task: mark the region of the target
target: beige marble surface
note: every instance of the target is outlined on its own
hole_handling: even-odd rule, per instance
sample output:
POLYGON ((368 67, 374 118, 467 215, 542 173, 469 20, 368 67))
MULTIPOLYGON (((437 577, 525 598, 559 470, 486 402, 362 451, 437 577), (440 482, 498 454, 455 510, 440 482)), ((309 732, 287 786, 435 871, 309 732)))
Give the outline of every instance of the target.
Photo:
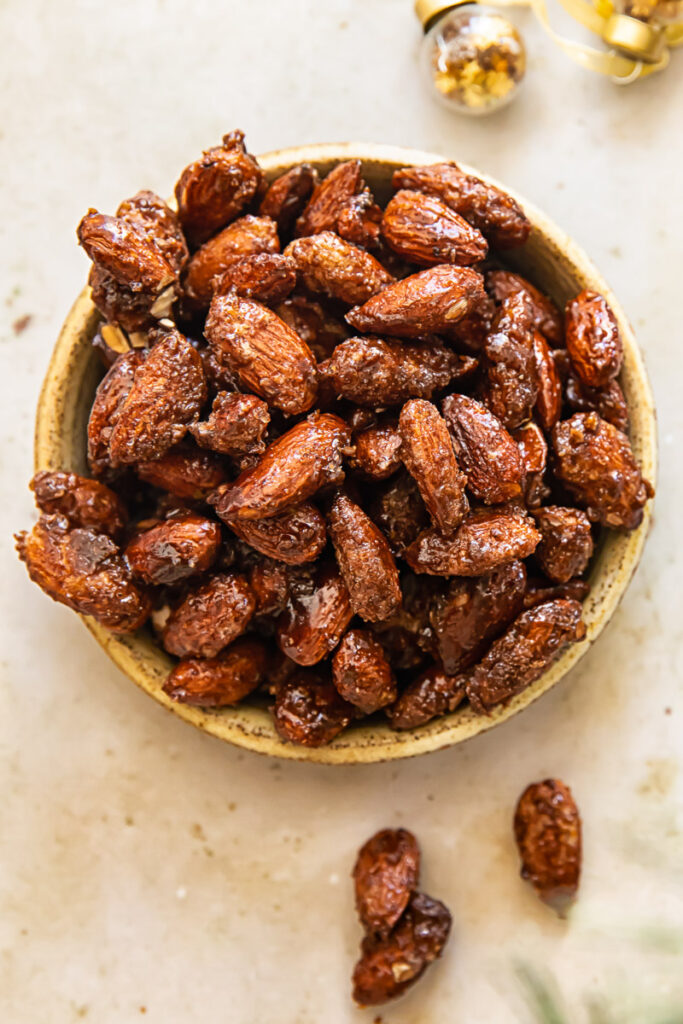
POLYGON ((626 89, 589 76, 558 54, 525 14, 515 15, 531 49, 528 81, 514 105, 498 117, 476 123, 451 117, 422 93, 415 66, 419 35, 409 0, 252 0, 248 3, 166 0, 109 4, 6 0, 0 7, 2 125, 0 337, 3 498, 0 537, 3 552, 0 687, 0 1019, 5 1024, 158 1021, 164 1024, 357 1024, 376 1015, 351 1008, 348 979, 359 939, 348 876, 357 847, 377 827, 402 823, 415 830, 423 846, 425 887, 452 907, 455 931, 443 960, 408 997, 380 1014, 385 1024, 509 1024, 532 1021, 515 969, 528 963, 557 979, 573 1022, 588 1021, 587 1001, 608 1000, 620 1024, 683 1021, 683 835, 680 516, 683 431, 680 358, 682 117, 683 55, 662 75, 626 89), (274 762, 234 750, 191 730, 143 696, 109 663, 74 615, 39 594, 13 556, 9 534, 34 518, 25 484, 30 475, 33 408, 55 333, 87 271, 73 228, 89 204, 108 210, 141 186, 167 193, 184 164, 234 126, 243 127, 255 152, 301 142, 361 139, 433 149, 483 167, 536 202, 585 247, 622 298, 645 351, 660 412, 661 472, 655 525, 642 567, 612 624, 578 668, 542 701, 497 731, 456 749, 405 763, 342 769, 274 762), (558 922, 520 881, 509 826, 514 801, 529 780, 558 774, 574 788, 585 821, 585 862, 581 898, 570 923, 558 922))

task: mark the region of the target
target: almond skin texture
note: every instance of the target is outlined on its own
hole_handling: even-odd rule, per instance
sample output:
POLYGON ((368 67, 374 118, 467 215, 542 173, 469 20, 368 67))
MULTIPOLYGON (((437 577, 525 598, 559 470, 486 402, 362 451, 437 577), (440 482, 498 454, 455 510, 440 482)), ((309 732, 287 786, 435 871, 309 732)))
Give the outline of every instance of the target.
POLYGON ((455 710, 465 697, 465 675, 447 675, 443 667, 436 663, 420 675, 403 690, 398 699, 389 712, 389 718, 392 728, 399 730, 416 728, 426 723, 435 717, 455 710))
POLYGON ((486 289, 498 304, 523 290, 530 302, 532 325, 553 347, 561 347, 564 343, 564 331, 562 315, 552 301, 521 275, 502 270, 495 270, 486 274, 486 289))
POLYGON ((541 538, 529 517, 519 512, 487 511, 473 513, 452 536, 444 537, 434 529, 423 531, 407 550, 404 557, 415 572, 447 576, 480 576, 500 566, 532 554, 541 538))
POLYGON ((296 219, 300 215, 318 182, 318 173, 308 162, 294 167, 278 177, 270 184, 260 204, 259 213, 276 221, 280 233, 286 233, 290 231, 296 219))
POLYGON ((189 593, 171 613, 163 630, 162 639, 163 646, 169 653, 181 658, 193 657, 212 658, 244 632, 255 611, 255 600, 247 581, 241 576, 232 573, 215 575, 207 582, 189 593))
POLYGON ((430 620, 435 633, 438 650, 445 672, 453 675, 468 668, 483 656, 489 643, 523 610, 526 587, 526 572, 523 562, 514 561, 483 576, 472 578, 453 579, 447 592, 436 599, 430 610, 430 620))
POLYGON ((356 194, 362 191, 363 185, 361 174, 361 165, 359 160, 351 160, 339 164, 316 186, 310 199, 303 212, 296 222, 296 235, 300 237, 319 233, 325 231, 336 231, 337 220, 349 200, 356 194))
POLYGON ((356 707, 364 714, 371 714, 396 700, 396 685, 392 670, 381 645, 369 631, 355 629, 346 633, 336 651, 332 660, 333 683, 343 698, 356 707))
POLYGON ((580 379, 573 372, 568 375, 565 386, 565 400, 568 408, 573 412, 586 412, 595 411, 603 419, 610 423, 617 429, 626 434, 629 429, 629 415, 625 396, 618 382, 613 380, 603 388, 590 388, 581 383, 580 379))
POLYGON ((328 679, 310 671, 297 671, 281 685, 277 687, 273 712, 275 728, 282 739, 307 747, 318 747, 327 744, 351 722, 354 712, 353 706, 345 702, 328 679))
POLYGON ((320 292, 351 305, 362 304, 396 279, 370 254, 333 233, 327 231, 307 237, 296 239, 286 248, 285 255, 291 259, 297 270, 301 283, 312 292, 320 292))
POLYGON ((339 483, 344 479, 342 464, 342 452, 350 442, 350 430, 341 418, 328 414, 314 413, 291 429, 271 444, 255 466, 243 472, 233 483, 224 485, 210 499, 220 517, 227 520, 271 518, 287 508, 305 501, 321 488, 339 483))
POLYGON ((556 778, 529 785, 519 798, 514 817, 514 832, 522 863, 521 876, 531 882, 539 897, 563 916, 576 895, 579 885, 582 857, 581 822, 578 809, 569 788, 556 778))
POLYGON ((448 263, 465 266, 479 262, 486 257, 488 250, 486 239, 480 232, 436 197, 413 191, 401 190, 395 194, 385 209, 381 225, 382 236, 389 246, 407 261, 426 266, 448 263))
POLYGON ((623 360, 623 348, 618 326, 612 310, 602 295, 590 290, 584 290, 567 304, 565 313, 566 329, 566 344, 572 364, 582 383, 591 388, 605 387, 619 374, 623 360))
POLYGON ((197 352, 183 335, 175 329, 159 336, 146 359, 135 371, 132 386, 118 408, 109 441, 109 454, 112 465, 128 464, 160 457, 186 434, 188 424, 196 420, 208 393, 201 360, 197 352))
POLYGON ((202 500, 225 481, 225 468, 216 455, 189 446, 167 452, 158 459, 139 462, 134 469, 140 479, 179 498, 194 500, 202 500))
POLYGON ((511 196, 496 187, 460 170, 456 164, 444 162, 425 166, 404 168, 393 173, 393 187, 419 190, 439 197, 443 202, 462 216, 488 239, 492 246, 499 248, 510 248, 525 244, 531 230, 531 225, 521 208, 511 196))
POLYGON ((128 286, 134 291, 147 293, 151 297, 174 280, 175 272, 154 241, 146 236, 139 226, 117 217, 110 216, 91 210, 82 219, 77 230, 79 244, 83 247, 94 264, 109 274, 121 285, 128 286))
POLYGON ((447 330, 474 308, 483 299, 483 277, 471 269, 447 265, 439 265, 405 278, 389 286, 362 305, 354 308, 345 316, 348 322, 360 332, 386 333, 396 337, 418 338, 424 335, 447 330))
POLYGON ((271 306, 276 305, 284 301, 294 288, 297 280, 296 269, 288 257, 275 253, 263 252, 233 260, 220 275, 213 279, 212 284, 213 291, 222 294, 234 289, 237 295, 271 306))
POLYGON ((48 514, 59 514, 67 518, 71 526, 91 529, 117 539, 122 533, 128 518, 125 506, 117 494, 101 483, 75 474, 56 471, 42 471, 34 475, 29 485, 34 494, 38 508, 48 514))
POLYGON ((443 533, 453 532, 469 512, 469 504, 465 495, 466 476, 460 472, 447 426, 434 405, 422 399, 414 399, 404 405, 399 418, 399 430, 402 440, 402 460, 408 471, 415 480, 433 523, 443 533))
POLYGON ((313 355, 303 340, 273 312, 263 305, 232 293, 214 295, 206 323, 205 334, 217 359, 239 378, 241 384, 287 414, 297 415, 308 410, 314 402, 317 390, 316 367, 313 355))
POLYGON ((204 152, 201 158, 188 166, 181 175, 175 187, 179 218, 188 241, 193 245, 199 245, 234 218, 238 216, 255 195, 263 183, 263 175, 255 159, 245 149, 243 132, 236 131, 224 136, 222 144, 204 152))
POLYGON ((579 413, 560 423, 553 430, 552 440, 556 475, 586 512, 590 520, 614 528, 635 529, 642 520, 644 504, 654 494, 650 484, 643 480, 627 437, 594 413, 579 413))
POLYGON ((115 213, 117 217, 143 231, 147 238, 154 243, 176 274, 180 272, 188 259, 188 248, 177 215, 159 196, 148 190, 141 190, 132 197, 122 202, 115 213))
POLYGON ((298 565, 313 561, 317 558, 325 546, 327 538, 325 520, 317 508, 309 503, 302 504, 286 510, 271 518, 255 520, 239 519, 229 521, 228 525, 238 537, 263 555, 290 565, 298 565))
POLYGON ((412 894, 408 907, 394 929, 385 939, 367 933, 361 944, 361 957, 353 971, 353 999, 360 1006, 380 1005, 403 994, 424 972, 430 963, 440 957, 449 935, 451 926, 451 914, 442 902, 420 893, 412 894))
POLYGON ((336 395, 362 406, 372 407, 398 405, 412 398, 430 398, 435 390, 445 387, 451 382, 471 373, 477 366, 475 359, 457 354, 436 341, 422 344, 408 344, 371 337, 349 338, 337 346, 330 358, 319 366, 321 381, 336 395))
POLYGON ((265 450, 264 435, 271 420, 267 404, 256 396, 242 394, 235 392, 220 392, 213 401, 211 413, 207 421, 198 423, 190 427, 190 432, 201 447, 232 456, 255 452, 260 454, 265 450))
POLYGON ((455 394, 448 397, 443 401, 442 408, 446 423, 453 439, 458 464, 467 477, 467 488, 474 497, 486 504, 493 505, 521 497, 524 478, 524 467, 517 444, 496 416, 480 403, 464 395, 455 394))
POLYGON ((528 298, 522 291, 504 300, 494 321, 484 347, 487 363, 486 401, 490 409, 507 428, 518 427, 531 416, 538 394, 538 380, 533 342, 532 318, 528 298))
POLYGON ((581 617, 582 609, 578 601, 559 599, 543 603, 521 613, 503 635, 493 643, 489 651, 474 669, 467 683, 467 694, 473 708, 479 713, 486 713, 495 705, 506 702, 540 677, 566 646, 583 639, 586 631, 581 617))
POLYGON ((171 585, 210 568, 216 558, 221 538, 221 531, 218 524, 194 513, 185 513, 171 518, 151 528, 137 534, 128 544, 125 550, 126 558, 134 574, 150 584, 171 585))
POLYGON ((546 432, 550 432, 560 418, 562 407, 562 386, 556 364, 546 340, 539 332, 535 331, 533 337, 533 348, 538 384, 538 391, 535 410, 541 425, 546 432))
POLYGON ((324 564, 315 574, 300 581, 294 580, 291 585, 288 605, 277 621, 276 636, 278 645, 283 654, 299 665, 310 666, 322 660, 337 646, 353 615, 346 584, 334 565, 324 564))
POLYGON ((87 428, 88 440, 88 463, 92 472, 99 475, 104 472, 111 466, 109 447, 112 431, 118 418, 120 410, 132 387, 136 371, 143 365, 146 353, 139 350, 132 350, 118 357, 98 386, 91 410, 87 428))
POLYGON ((352 873, 354 883, 356 907, 360 921, 367 933, 387 937, 409 904, 411 895, 418 887, 420 870, 420 850, 415 836, 407 829, 382 829, 370 838, 360 849, 352 873))
POLYGON ((524 499, 528 509, 537 509, 548 496, 550 492, 544 481, 548 452, 548 447, 543 433, 538 425, 534 421, 530 421, 523 426, 513 431, 512 435, 518 446, 525 472, 524 499))
POLYGON ((341 572, 348 588, 353 611, 367 621, 378 621, 388 618, 401 604, 401 593, 398 572, 388 543, 380 531, 361 508, 343 494, 338 494, 333 503, 328 520, 329 531, 341 572))
POLYGON ((135 582, 117 546, 110 538, 91 529, 71 529, 67 517, 60 515, 42 515, 30 533, 18 534, 16 538, 19 557, 25 562, 30 578, 52 599, 67 606, 83 615, 90 615, 106 628, 117 634, 131 633, 140 628, 149 616, 151 604, 147 594, 135 582))
POLYGON ((548 506, 534 512, 534 517, 542 538, 535 552, 535 557, 542 570, 548 578, 557 583, 566 583, 573 577, 581 575, 585 570, 592 556, 594 547, 592 538, 590 521, 584 513, 576 509, 557 506, 548 506))
POLYGON ((396 426, 388 425, 370 427, 355 434, 354 438, 355 454, 349 458, 349 465, 357 472, 373 480, 381 480, 389 477, 401 467, 401 436, 396 426))
POLYGON ((327 309, 318 301, 303 295, 291 295, 274 310, 302 339, 309 347, 319 362, 328 358, 338 344, 348 337, 350 332, 344 322, 331 315, 327 309))
POLYGON ((372 251, 382 252, 382 245, 380 235, 380 225, 383 213, 382 208, 376 204, 370 191, 366 188, 361 192, 351 197, 346 203, 336 222, 336 231, 341 237, 354 244, 372 251))
POLYGON ((266 648, 260 641, 250 638, 243 638, 235 642, 218 657, 208 659, 194 658, 181 661, 170 674, 164 686, 165 693, 174 701, 200 707, 220 707, 236 704, 258 687, 265 677, 268 661, 266 648))
POLYGON ((248 215, 235 221, 207 241, 192 257, 187 268, 184 284, 186 296, 198 307, 206 307, 210 304, 216 279, 234 262, 240 258, 262 254, 279 254, 280 246, 275 222, 269 218, 248 215))

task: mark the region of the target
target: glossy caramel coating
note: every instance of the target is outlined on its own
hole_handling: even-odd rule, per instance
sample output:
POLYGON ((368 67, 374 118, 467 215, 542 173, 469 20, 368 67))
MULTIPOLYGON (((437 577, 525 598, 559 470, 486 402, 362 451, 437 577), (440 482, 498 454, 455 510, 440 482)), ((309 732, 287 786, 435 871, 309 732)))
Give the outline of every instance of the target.
POLYGON ((219 656, 214 658, 191 658, 182 660, 171 672, 163 687, 165 693, 174 701, 200 707, 212 708, 233 705, 241 701, 260 685, 264 678, 268 664, 267 650, 259 640, 250 637, 237 640, 219 656))
POLYGON ((445 576, 481 576, 500 566, 529 555, 534 551, 540 540, 540 535, 530 518, 519 511, 492 511, 473 512, 452 535, 445 537, 434 529, 424 530, 405 552, 405 557, 414 572, 445 576))
POLYGON ((297 415, 308 410, 315 400, 317 389, 315 358, 306 344, 283 320, 265 306, 252 300, 240 298, 235 292, 214 295, 205 327, 205 334, 217 359, 236 375, 245 389, 253 392, 287 414, 297 415))
POLYGON ((519 426, 531 416, 538 394, 538 381, 531 323, 530 306, 526 295, 521 291, 505 300, 495 318, 484 347, 487 363, 486 401, 490 409, 507 429, 519 426))
POLYGON ((385 536, 394 555, 403 557, 405 551, 415 540, 421 529, 427 524, 428 516, 415 481, 406 473, 401 473, 387 484, 384 489, 377 493, 370 507, 371 516, 380 528, 385 536))
POLYGON ((488 505, 497 504, 521 497, 525 472, 519 448, 510 434, 496 416, 481 403, 465 395, 453 394, 443 400, 442 409, 447 426, 453 439, 457 462, 467 478, 467 489, 476 498, 488 505))
POLYGON ((72 528, 65 515, 42 515, 30 533, 21 533, 16 536, 18 554, 25 563, 30 577, 49 597, 83 615, 90 615, 106 628, 117 634, 132 633, 142 626, 150 614, 151 604, 146 592, 136 584, 116 544, 107 536, 88 528, 72 528))
POLYGON ((389 720, 392 728, 399 730, 413 729, 425 724, 435 717, 454 711, 465 697, 465 675, 448 675, 441 664, 435 663, 423 672, 404 689, 389 712, 389 720))
POLYGON ((191 245, 199 245, 221 228, 240 214, 255 195, 263 183, 263 175, 255 159, 245 149, 243 132, 235 131, 223 137, 222 144, 205 151, 199 159, 186 167, 174 188, 180 222, 191 245))
POLYGON ((337 164, 314 189, 312 195, 302 213, 297 220, 295 234, 299 237, 311 235, 326 231, 335 231, 339 217, 352 197, 363 190, 360 160, 350 160, 337 164))
POLYGON ((366 932, 381 937, 387 937, 408 906, 411 896, 418 886, 420 870, 420 850, 415 836, 406 829, 391 829, 385 828, 373 835, 360 849, 352 872, 357 913, 366 932))
POLYGON ((543 429, 548 432, 554 427, 561 417, 562 405, 562 385, 556 363, 548 344, 543 336, 538 331, 534 331, 533 338, 533 351, 538 383, 538 392, 536 400, 535 412, 543 429))
POLYGON ((290 675, 284 683, 277 687, 273 712, 275 729, 282 739, 306 747, 318 747, 329 743, 352 721, 354 709, 342 699, 328 678, 320 675, 314 671, 299 671, 290 675))
POLYGON ((244 632, 254 613, 256 605, 255 598, 245 578, 235 573, 224 573, 212 576, 210 580, 189 592, 173 610, 167 620, 162 633, 162 644, 169 653, 181 658, 195 657, 212 658, 244 632))
POLYGON ((131 390, 136 372, 144 362, 147 351, 132 350, 126 353, 119 355, 98 386, 89 417, 87 432, 88 441, 87 454, 90 468, 96 475, 105 472, 111 465, 109 445, 112 431, 115 425, 122 405, 131 390))
POLYGON ((318 182, 318 173, 311 164, 303 163, 293 167, 279 176, 270 184, 261 201, 259 208, 260 215, 272 218, 277 224, 279 232, 285 234, 289 232, 300 215, 318 182))
POLYGON ((548 446, 541 428, 533 421, 529 421, 522 426, 512 431, 512 435, 519 449, 525 473, 524 494, 524 499, 528 509, 537 509, 548 496, 550 491, 545 482, 548 453, 548 446))
POLYGON ((198 418, 201 407, 206 399, 207 389, 201 360, 196 350, 181 333, 174 329, 160 334, 146 359, 135 371, 132 386, 118 406, 109 441, 109 457, 112 465, 128 464, 159 457, 184 437, 188 424, 198 418))
POLYGON ((382 237, 391 248, 409 262, 424 266, 451 263, 462 266, 469 266, 484 259, 488 251, 488 245, 484 236, 457 213, 434 196, 410 190, 399 190, 392 198, 385 209, 381 224, 382 237))
POLYGON ((355 471, 372 480, 383 480, 393 475, 401 466, 401 436, 396 426, 389 423, 373 426, 355 433, 353 441, 355 450, 348 463, 355 471))
POLYGON ((337 346, 329 359, 319 366, 320 377, 331 389, 334 394, 362 406, 372 407, 398 405, 412 398, 431 398, 434 391, 445 387, 452 381, 471 373, 476 366, 476 361, 468 357, 459 355, 435 341, 421 344, 408 344, 371 337, 350 338, 337 346))
POLYGON ((398 571, 388 543, 382 533, 362 509, 345 495, 340 493, 335 498, 328 516, 328 527, 341 573, 347 586, 353 611, 366 621, 374 622, 388 618, 401 604, 401 593, 398 571))
POLYGON ((623 360, 623 347, 616 319, 605 298, 597 292, 586 289, 568 302, 565 313, 566 335, 566 345, 573 367, 583 384, 592 388, 603 388, 618 376, 623 360))
POLYGON ((304 502, 269 518, 254 520, 236 518, 227 520, 228 526, 241 539, 257 551, 266 556, 289 565, 298 565, 314 561, 325 547, 327 536, 325 519, 316 507, 308 502, 304 502))
POLYGON ((349 336, 350 330, 344 321, 332 315, 321 302, 302 294, 293 294, 275 308, 276 314, 295 331, 309 347, 319 363, 328 358, 339 343, 349 336))
POLYGON ((202 500, 225 481, 225 468, 223 462, 213 453, 199 450, 191 446, 185 446, 168 452, 154 460, 146 460, 136 463, 135 470, 140 479, 181 499, 202 500))
POLYGON ((353 999, 361 1006, 380 1005, 403 994, 422 975, 429 964, 440 957, 449 935, 451 926, 451 915, 443 903, 419 892, 413 895, 405 912, 392 932, 385 939, 366 935, 361 944, 361 956, 353 971, 353 999))
POLYGON ((56 471, 42 471, 35 474, 29 485, 34 494, 37 506, 43 513, 64 515, 72 527, 80 527, 107 534, 115 540, 122 534, 128 518, 125 505, 116 493, 100 482, 71 473, 56 471))
POLYGON ((574 577, 579 576, 585 571, 592 556, 594 548, 590 522, 586 514, 577 509, 557 506, 547 506, 534 512, 534 517, 541 539, 534 556, 541 569, 550 580, 557 583, 566 583, 574 577))
MULTIPOLYGON (((194 305, 205 308, 210 304, 216 280, 237 260, 259 254, 277 254, 281 250, 275 222, 269 218, 247 215, 236 220, 206 242, 193 255, 188 264, 184 280, 184 293, 194 305)), ((220 290, 228 290, 223 285, 220 290)))
POLYGON ((350 432, 346 424, 338 417, 328 414, 315 413, 293 427, 271 444, 255 466, 242 472, 233 483, 224 485, 212 496, 211 501, 220 517, 227 520, 271 518, 286 509, 304 501, 322 488, 340 483, 344 478, 342 463, 343 450, 350 443, 350 432))
POLYGON ((334 650, 345 631, 353 615, 346 583, 335 567, 324 563, 310 579, 292 580, 287 608, 276 621, 276 636, 278 645, 284 654, 299 665, 308 666, 316 664, 334 650))
POLYGON ((264 252, 242 257, 231 262, 212 282, 214 292, 225 293, 233 289, 239 296, 251 299, 270 306, 283 302, 296 286, 297 279, 296 270, 289 257, 277 253, 264 252))
POLYGON ((183 513, 136 534, 125 548, 125 555, 132 572, 146 583, 158 585, 173 585, 191 576, 208 570, 216 559, 221 539, 221 532, 218 524, 194 513, 183 513))
POLYGON ((571 412, 597 412, 600 417, 625 434, 629 431, 629 417, 628 408, 624 394, 617 380, 611 380, 606 386, 599 388, 591 388, 584 385, 575 373, 569 372, 565 385, 565 401, 568 408, 571 412))
POLYGON ((518 203, 510 196, 499 188, 461 171, 455 163, 444 162, 418 167, 407 167, 394 172, 393 183, 395 188, 414 189, 434 195, 483 233, 491 245, 501 249, 516 247, 525 243, 531 231, 531 225, 518 203))
POLYGON ((572 599, 555 599, 535 606, 521 613, 501 637, 495 640, 487 653, 474 669, 467 681, 466 690, 471 704, 478 713, 486 713, 496 705, 508 701, 538 679, 568 645, 583 639, 586 631, 581 616, 581 605, 572 599))
POLYGON ((422 399, 413 399, 405 404, 399 416, 399 430, 402 441, 401 457, 406 468, 416 482, 420 493, 434 525, 443 533, 449 533, 457 528, 469 511, 469 504, 465 494, 466 477, 459 469, 447 425, 434 405, 422 399))
POLYGON ((580 815, 570 789, 558 779, 546 779, 543 781, 529 785, 520 796, 514 815, 514 834, 522 862, 521 875, 531 883, 541 899, 555 909, 563 916, 568 906, 575 898, 579 886, 582 858, 582 840, 580 815))
POLYGON ((486 275, 486 289, 496 302, 500 303, 521 291, 525 293, 530 305, 532 326, 538 332, 554 347, 561 347, 564 343, 564 329, 562 315, 552 301, 523 276, 506 270, 493 270, 486 275))
POLYGON ((469 667, 483 656, 489 643, 523 610, 526 587, 526 571, 523 563, 516 560, 480 577, 452 579, 447 591, 435 599, 430 612, 430 620, 433 627, 439 654, 444 670, 451 676, 469 667))
POLYGON ((553 430, 552 438, 556 476, 585 510, 590 520, 612 528, 634 529, 642 520, 644 505, 653 492, 649 483, 643 480, 626 435, 599 417, 597 413, 579 413, 560 423, 553 430))
POLYGON ((396 684, 391 667, 386 657, 382 646, 368 630, 354 629, 346 633, 334 654, 332 661, 332 676, 334 685, 343 698, 356 707, 364 714, 371 714, 396 700, 396 684))
POLYGON ((189 429, 196 441, 201 447, 232 456, 250 453, 262 453, 265 449, 264 437, 270 421, 270 416, 267 404, 257 396, 235 392, 219 392, 214 399, 208 420, 191 425, 189 429))
POLYGON ((419 338, 427 334, 448 330, 475 307, 483 296, 483 280, 480 274, 469 268, 442 264, 404 278, 389 286, 363 304, 352 309, 346 316, 347 321, 359 331, 386 334, 396 337, 419 338))
POLYGON ((341 238, 333 232, 328 231, 293 240, 284 252, 291 259, 297 271, 300 282, 311 292, 319 292, 350 305, 362 304, 394 281, 393 276, 371 255, 363 249, 341 238))

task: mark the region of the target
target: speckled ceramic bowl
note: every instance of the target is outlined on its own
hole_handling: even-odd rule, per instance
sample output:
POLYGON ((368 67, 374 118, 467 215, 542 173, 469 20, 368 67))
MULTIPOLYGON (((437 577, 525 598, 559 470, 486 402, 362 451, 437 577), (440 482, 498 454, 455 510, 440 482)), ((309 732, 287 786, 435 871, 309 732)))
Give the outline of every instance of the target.
MULTIPOLYGON (((495 708, 489 717, 475 715, 468 706, 413 731, 394 732, 380 719, 351 727, 326 747, 310 750, 284 742, 277 736, 266 707, 246 705, 209 712, 170 701, 161 689, 172 663, 147 630, 128 637, 114 636, 87 616, 83 620, 109 656, 133 681, 166 708, 193 725, 225 741, 263 754, 330 764, 362 763, 409 757, 459 743, 511 718, 551 688, 582 656, 606 625, 627 587, 640 558, 650 524, 652 506, 649 502, 641 526, 630 534, 610 533, 593 560, 590 593, 584 605, 587 639, 569 648, 542 677, 507 705, 495 708)), ((605 295, 618 320, 626 353, 620 380, 630 409, 632 445, 646 478, 656 481, 656 425, 653 401, 643 361, 630 326, 615 296, 588 259, 569 237, 526 201, 515 195, 534 226, 527 245, 510 253, 507 261, 551 296, 560 307, 582 288, 589 287, 605 295)), ((100 360, 90 344, 100 319, 86 287, 71 308, 56 344, 38 404, 35 444, 35 468, 86 471, 86 424, 95 389, 102 374, 100 360)), ((348 143, 294 148, 265 154, 259 161, 270 179, 294 165, 308 160, 324 174, 341 159, 361 158, 366 181, 382 203, 388 196, 392 172, 401 166, 434 162, 445 158, 436 154, 379 145, 348 143)), ((487 181, 487 176, 470 169, 487 181)))

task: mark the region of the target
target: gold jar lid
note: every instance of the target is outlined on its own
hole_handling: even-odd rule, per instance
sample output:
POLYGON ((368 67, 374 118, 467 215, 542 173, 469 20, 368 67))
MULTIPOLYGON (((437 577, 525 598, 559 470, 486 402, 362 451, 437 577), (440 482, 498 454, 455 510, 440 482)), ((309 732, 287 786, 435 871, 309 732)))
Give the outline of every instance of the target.
POLYGON ((665 37, 664 30, 662 25, 645 22, 630 16, 621 14, 615 14, 610 17, 605 24, 602 35, 605 43, 627 54, 637 60, 649 63, 656 63, 662 56, 665 45, 665 37))
POLYGON ((459 6, 469 3, 476 2, 476 0, 415 0, 414 8, 416 14, 422 25, 425 32, 427 32, 437 18, 444 13, 459 6))

